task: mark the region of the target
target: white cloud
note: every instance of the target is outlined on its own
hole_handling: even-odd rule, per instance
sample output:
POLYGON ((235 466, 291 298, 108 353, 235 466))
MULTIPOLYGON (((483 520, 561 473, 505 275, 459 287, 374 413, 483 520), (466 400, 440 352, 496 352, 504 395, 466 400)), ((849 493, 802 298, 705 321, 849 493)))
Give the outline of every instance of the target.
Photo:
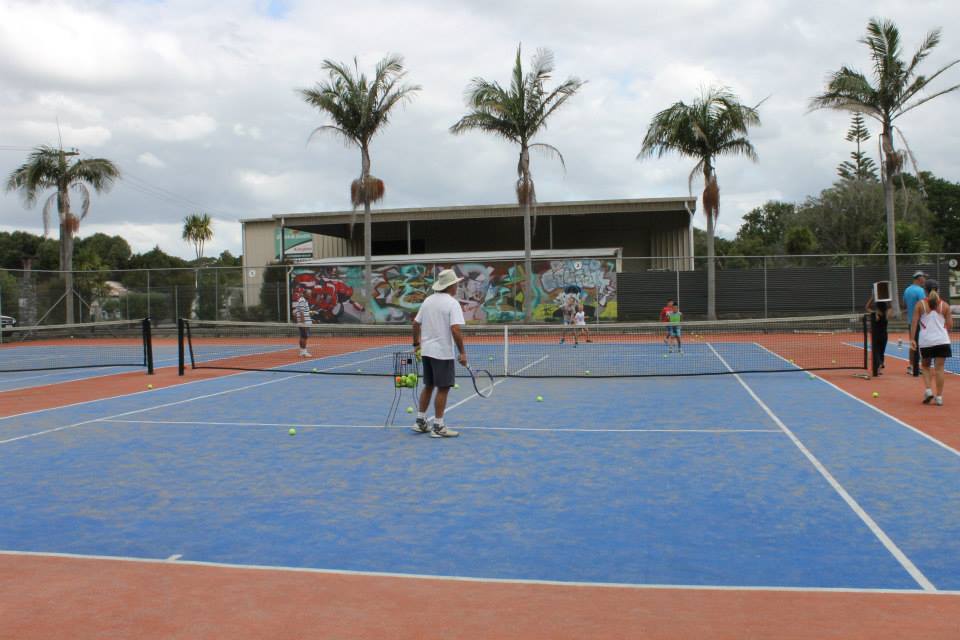
POLYGON ((55 145, 59 135, 62 135, 64 147, 82 146, 87 147, 101 147, 112 138, 112 132, 104 126, 97 125, 87 126, 76 126, 69 122, 59 122, 59 130, 56 121, 46 122, 28 120, 19 122, 17 127, 25 136, 55 145))
POLYGON ((217 128, 217 121, 206 113, 200 114, 191 114, 176 118, 146 118, 138 117, 126 118, 121 122, 124 127, 137 133, 157 140, 169 142, 178 142, 194 140, 204 137, 214 132, 217 128))
MULTIPOLYGON (((397 113, 371 146, 373 173, 387 182, 386 207, 511 202, 517 151, 513 145, 478 133, 452 137, 447 128, 464 113, 463 90, 475 75, 507 83, 517 43, 523 41, 525 60, 538 46, 554 49, 557 79, 574 74, 590 81, 552 120, 540 138, 563 151, 568 170, 537 154, 532 163, 542 201, 686 195, 691 160, 676 158, 634 160, 651 116, 674 101, 692 99, 701 86, 728 85, 749 103, 771 96, 761 109, 764 125, 752 134, 761 162, 720 158, 722 234, 733 235, 743 214, 772 196, 795 202, 829 185, 850 147, 843 139, 849 117, 832 112, 807 113, 807 100, 822 88, 825 74, 845 63, 869 72, 865 47, 857 42, 872 11, 856 4, 694 0, 617 2, 613 0, 534 2, 427 0, 411 3, 364 0, 334 7, 326 3, 290 2, 276 16, 259 4, 207 0, 111 3, 100 0, 0 0, 0 138, 10 147, 57 143, 57 117, 65 145, 116 161, 125 173, 165 165, 165 171, 139 171, 157 190, 122 183, 108 194, 94 195, 90 223, 139 237, 137 242, 190 256, 178 233, 185 214, 207 210, 217 219, 217 241, 239 253, 239 218, 291 211, 349 208, 348 185, 359 171, 359 153, 331 136, 319 136, 307 146, 308 133, 326 121, 294 91, 320 80, 322 59, 358 61, 367 67, 388 51, 405 55, 410 81, 424 86, 413 102, 397 113)), ((950 127, 960 94, 936 99, 900 122, 923 169, 960 181, 960 131, 950 127)), ((899 20, 906 50, 912 51, 929 28, 944 25, 943 42, 923 65, 928 72, 958 56, 960 8, 945 4, 888 0, 877 13, 899 20)), ((15 194, 0 195, 0 218, 8 225, 36 228, 39 210, 25 210, 15 194)), ((22 162, 26 151, 0 152, 0 175, 6 175, 22 162)), ((960 81, 960 69, 938 79, 940 89, 960 81)))
POLYGON ((240 137, 248 137, 259 141, 262 137, 262 133, 259 127, 253 126, 248 126, 241 123, 236 123, 233 127, 234 134, 240 137))
POLYGON ((168 165, 151 152, 143 152, 137 158, 137 162, 144 165, 154 168, 163 168, 168 165))

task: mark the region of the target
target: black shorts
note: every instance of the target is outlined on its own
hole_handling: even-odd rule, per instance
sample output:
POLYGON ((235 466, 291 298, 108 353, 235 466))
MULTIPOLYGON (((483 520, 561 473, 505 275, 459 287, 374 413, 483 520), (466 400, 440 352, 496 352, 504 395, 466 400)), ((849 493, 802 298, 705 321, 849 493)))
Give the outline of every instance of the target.
POLYGON ((455 360, 437 359, 425 356, 422 358, 423 372, 423 381, 425 385, 440 388, 446 388, 453 387, 455 383, 455 360))
POLYGON ((950 344, 943 344, 927 347, 920 347, 920 358, 925 361, 935 358, 948 358, 952 357, 952 350, 950 344))
POLYGON ((300 338, 305 339, 309 337, 309 328, 305 326, 300 326, 299 328, 298 326, 299 334, 300 338))

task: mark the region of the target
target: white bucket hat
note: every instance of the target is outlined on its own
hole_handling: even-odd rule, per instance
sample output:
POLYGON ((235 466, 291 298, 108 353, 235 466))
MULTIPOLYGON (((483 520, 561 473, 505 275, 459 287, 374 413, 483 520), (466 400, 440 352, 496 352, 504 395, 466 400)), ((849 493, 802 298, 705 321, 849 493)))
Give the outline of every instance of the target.
POLYGON ((439 292, 445 290, 454 284, 458 283, 464 279, 456 276, 456 273, 451 269, 445 269, 440 272, 437 279, 432 286, 432 290, 439 292))

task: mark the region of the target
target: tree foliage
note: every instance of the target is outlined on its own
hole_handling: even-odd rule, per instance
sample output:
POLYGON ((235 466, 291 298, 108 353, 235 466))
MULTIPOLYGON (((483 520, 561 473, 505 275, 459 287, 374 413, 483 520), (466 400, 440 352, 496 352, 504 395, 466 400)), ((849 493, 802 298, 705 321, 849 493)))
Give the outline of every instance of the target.
POLYGON ((851 125, 846 136, 846 141, 856 143, 856 151, 850 153, 851 159, 840 164, 837 170, 838 175, 845 180, 863 180, 878 181, 876 163, 862 149, 862 145, 870 139, 871 135, 866 126, 862 113, 853 113, 851 125))

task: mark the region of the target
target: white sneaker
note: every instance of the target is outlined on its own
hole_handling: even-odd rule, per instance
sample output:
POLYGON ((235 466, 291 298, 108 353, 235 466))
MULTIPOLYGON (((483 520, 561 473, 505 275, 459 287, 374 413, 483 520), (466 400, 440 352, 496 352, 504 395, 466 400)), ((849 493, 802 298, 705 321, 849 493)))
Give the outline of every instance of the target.
POLYGON ((303 357, 311 357, 311 355, 308 351, 304 350, 302 350, 300 354, 302 358, 303 357))
POLYGON ((934 400, 934 395, 931 390, 927 389, 926 391, 925 389, 924 395, 923 404, 929 404, 930 402, 934 400))
POLYGON ((937 406, 943 406, 943 400, 942 396, 936 396, 935 400, 934 401, 937 406))
POLYGON ((411 429, 416 433, 427 433, 431 431, 431 430, 425 418, 417 418, 415 425, 411 429))
POLYGON ((445 426, 446 425, 441 426, 435 424, 429 435, 434 438, 448 438, 455 437, 459 436, 459 432, 452 430, 445 426))

